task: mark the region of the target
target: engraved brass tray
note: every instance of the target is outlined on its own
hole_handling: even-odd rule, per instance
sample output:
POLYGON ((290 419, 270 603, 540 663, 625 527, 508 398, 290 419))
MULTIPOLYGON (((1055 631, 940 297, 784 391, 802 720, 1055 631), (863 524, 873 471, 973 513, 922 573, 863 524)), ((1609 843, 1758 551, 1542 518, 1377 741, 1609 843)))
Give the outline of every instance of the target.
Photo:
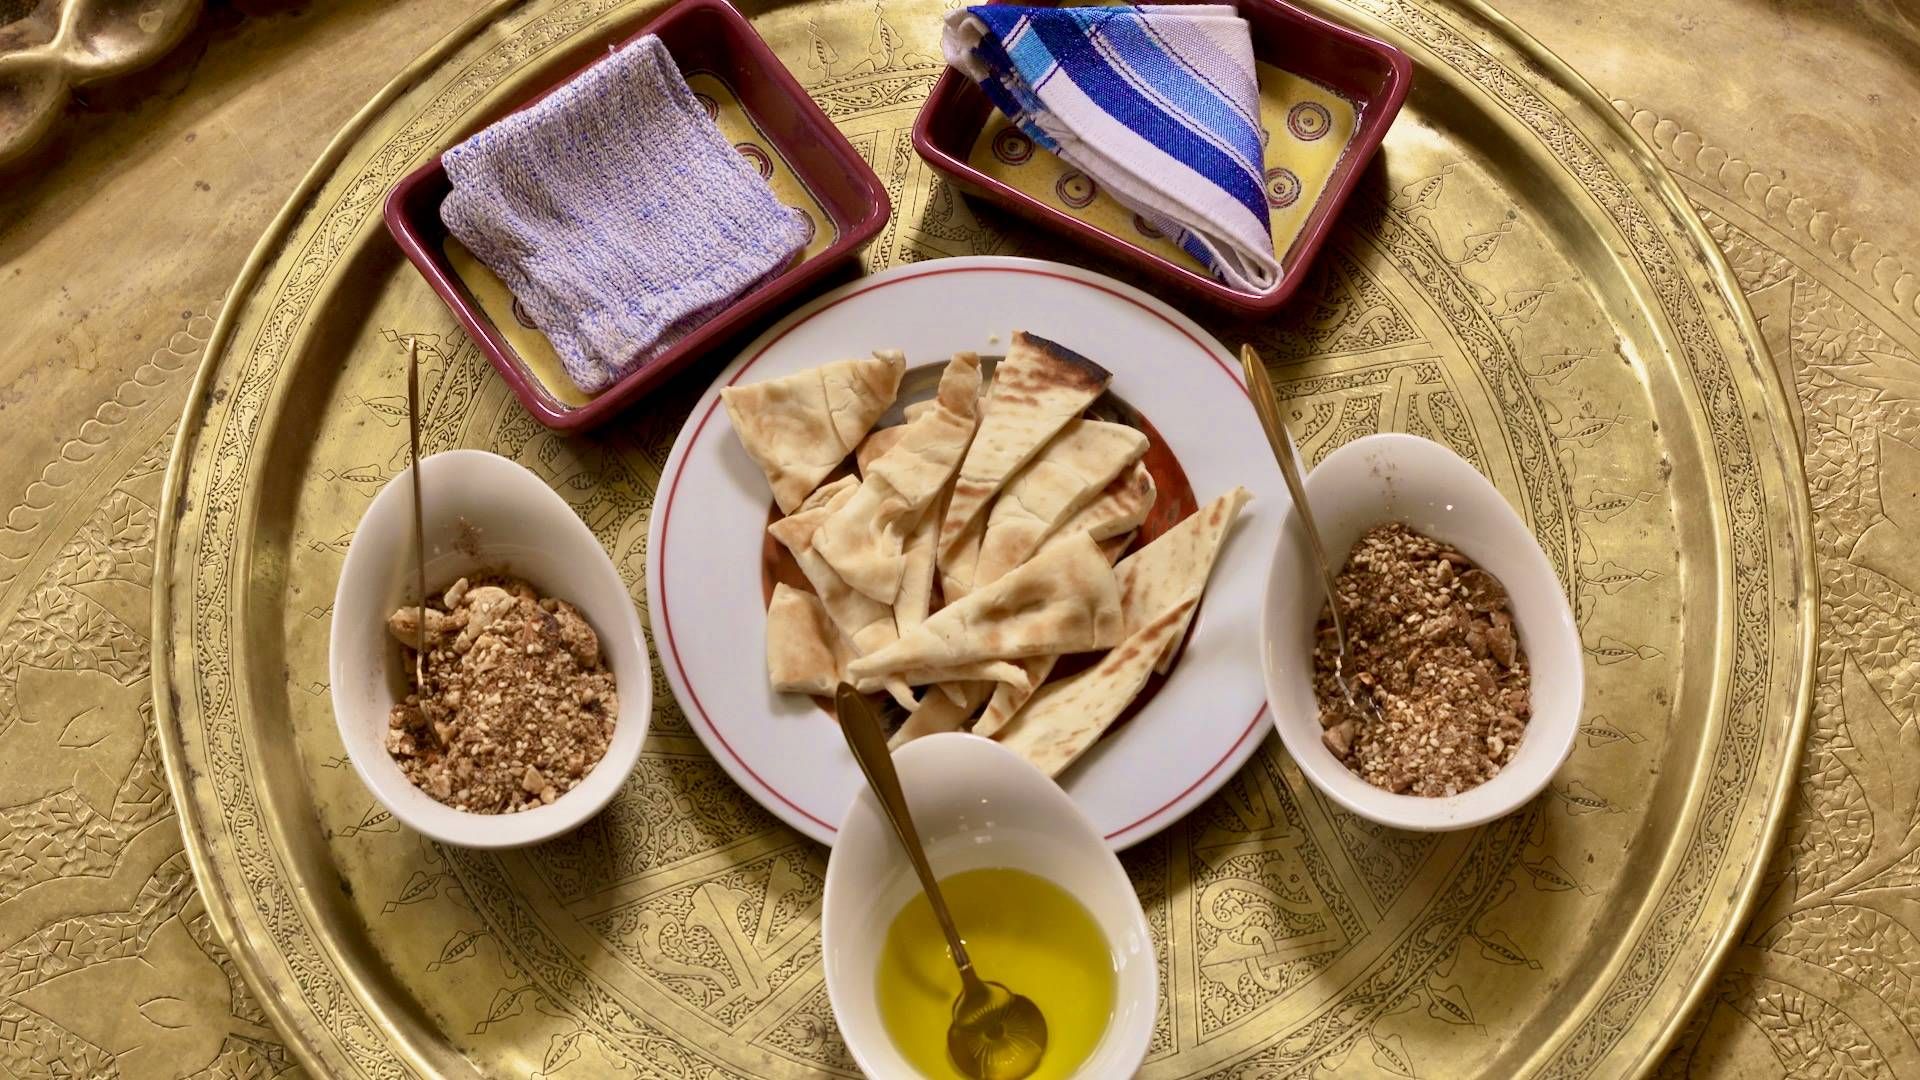
MULTIPOLYGON (((1471 0, 1308 1, 1410 51, 1419 67, 1413 96, 1299 303, 1263 325, 1208 324, 1228 343, 1250 338, 1272 359, 1308 456, 1375 429, 1409 430, 1445 441, 1487 473, 1528 518, 1573 597, 1589 657, 1589 699, 1578 748, 1549 791, 1523 813, 1471 833, 1422 837, 1373 829, 1314 796, 1274 740, 1209 804, 1126 856, 1154 931, 1165 993, 1145 1077, 1630 1075, 1656 1064, 1744 920, 1773 840, 1806 721, 1814 611, 1806 491, 1782 397, 1751 316, 1681 192, 1628 127, 1563 65, 1471 0)), ((484 854, 440 848, 398 829, 344 766, 324 682, 329 603, 351 528, 406 457, 400 336, 421 336, 429 450, 480 445, 514 457, 547 477, 606 542, 639 604, 646 518, 658 469, 701 380, 694 375, 595 439, 561 438, 529 419, 383 234, 377 209, 389 185, 540 64, 563 63, 648 10, 605 0, 531 0, 486 12, 423 57, 369 105, 324 155, 256 251, 229 297, 178 436, 156 558, 156 720, 188 845, 211 913, 265 1007, 305 1065, 339 1075, 785 1077, 852 1074, 819 978, 817 927, 824 850, 777 826, 709 760, 663 687, 646 755, 616 804, 571 838, 522 853, 484 854)), ((873 5, 746 5, 758 28, 889 183, 896 216, 866 256, 870 267, 971 252, 1083 259, 933 183, 909 147, 911 117, 935 76, 937 3, 882 0, 873 5)))

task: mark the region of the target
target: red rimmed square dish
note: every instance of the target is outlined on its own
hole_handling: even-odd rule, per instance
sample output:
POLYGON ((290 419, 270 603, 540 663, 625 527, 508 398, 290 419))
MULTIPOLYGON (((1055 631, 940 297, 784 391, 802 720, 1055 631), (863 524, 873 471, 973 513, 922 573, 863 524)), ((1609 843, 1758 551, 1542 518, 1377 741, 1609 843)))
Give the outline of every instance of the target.
POLYGON ((438 154, 398 183, 385 202, 384 219, 390 233, 526 407, 542 423, 559 430, 580 430, 601 424, 680 369, 806 289, 869 242, 883 226, 892 208, 882 183, 852 145, 841 135, 740 13, 724 0, 682 0, 631 35, 584 42, 525 98, 482 117, 448 146, 506 115, 528 108, 578 75, 607 52, 647 34, 658 34, 699 100, 736 148, 759 168, 782 203, 805 213, 814 231, 801 255, 782 271, 753 288, 642 367, 597 395, 584 395, 570 382, 546 337, 519 312, 507 287, 448 234, 438 211, 451 186, 438 154))
MULTIPOLYGON (((1300 283, 1403 103, 1412 81, 1412 60, 1396 47, 1278 0, 1234 0, 1249 27, 1258 69, 1263 127, 1267 139, 1266 184, 1276 249, 1281 255, 1282 279, 1262 293, 1241 292, 1219 281, 1190 256, 1063 161, 1042 150, 998 112, 971 78, 950 67, 943 73, 915 121, 912 140, 922 158, 968 191, 1024 218, 1073 237, 1106 254, 1239 315, 1266 316, 1284 304, 1300 283)), ((1160 0, 1184 4, 1207 0, 1160 0)))

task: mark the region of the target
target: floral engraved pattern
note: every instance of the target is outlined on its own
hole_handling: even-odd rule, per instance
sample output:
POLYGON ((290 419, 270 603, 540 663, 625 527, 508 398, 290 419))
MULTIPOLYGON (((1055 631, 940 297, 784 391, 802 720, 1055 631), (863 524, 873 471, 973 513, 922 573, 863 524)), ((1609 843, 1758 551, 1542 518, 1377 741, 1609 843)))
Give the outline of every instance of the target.
POLYGON ((728 873, 618 908, 587 922, 589 926, 638 969, 727 1029, 736 1026, 796 974, 809 968, 818 957, 817 924, 824 869, 812 849, 798 847, 742 865, 728 873))

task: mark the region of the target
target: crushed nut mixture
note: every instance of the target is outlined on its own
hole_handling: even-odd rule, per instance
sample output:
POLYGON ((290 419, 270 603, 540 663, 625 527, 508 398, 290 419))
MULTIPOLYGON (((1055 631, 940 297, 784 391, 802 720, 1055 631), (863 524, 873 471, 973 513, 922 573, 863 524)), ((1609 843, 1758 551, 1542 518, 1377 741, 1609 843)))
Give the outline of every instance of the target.
POLYGON ((409 680, 420 620, 426 623, 425 683, 391 708, 386 748, 412 782, 449 807, 479 813, 510 813, 550 803, 580 782, 606 753, 618 710, 613 678, 602 657, 597 636, 576 608, 563 601, 540 598, 530 584, 514 578, 490 576, 459 580, 429 606, 400 608, 388 620, 389 631, 405 646, 409 680))
POLYGON ((1340 647, 1328 609, 1322 608, 1313 661, 1324 744, 1363 780, 1392 792, 1438 797, 1458 794, 1492 778, 1515 755, 1530 715, 1530 669, 1516 637, 1506 591, 1492 575, 1476 567, 1458 551, 1399 523, 1372 528, 1358 541, 1335 583, 1350 647, 1343 673, 1354 700, 1349 705, 1335 676, 1340 647))

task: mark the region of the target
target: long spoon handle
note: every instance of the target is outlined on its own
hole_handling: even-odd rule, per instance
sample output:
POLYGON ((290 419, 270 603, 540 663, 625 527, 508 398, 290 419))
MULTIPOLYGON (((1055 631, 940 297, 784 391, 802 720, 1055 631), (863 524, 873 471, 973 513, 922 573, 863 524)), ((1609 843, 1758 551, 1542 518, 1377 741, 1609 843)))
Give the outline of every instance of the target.
POLYGON ((424 676, 427 595, 419 438, 420 434, 417 345, 416 339, 408 337, 407 388, 411 485, 413 498, 413 546, 420 610, 416 640, 415 667, 415 687, 423 696, 426 692, 424 676))
POLYGON ((1242 348, 1241 361, 1250 396, 1282 472, 1295 508, 1302 518, 1311 550, 1323 580, 1335 629, 1339 637, 1342 655, 1346 652, 1344 621, 1339 609, 1335 577, 1308 501, 1297 448, 1282 417, 1276 393, 1264 364, 1249 343, 1242 348))
POLYGON ((836 695, 836 713, 846 741, 902 845, 929 900, 965 984, 970 987, 977 980, 963 942, 929 864, 908 807, 879 719, 870 701, 847 683, 840 683, 836 695))

